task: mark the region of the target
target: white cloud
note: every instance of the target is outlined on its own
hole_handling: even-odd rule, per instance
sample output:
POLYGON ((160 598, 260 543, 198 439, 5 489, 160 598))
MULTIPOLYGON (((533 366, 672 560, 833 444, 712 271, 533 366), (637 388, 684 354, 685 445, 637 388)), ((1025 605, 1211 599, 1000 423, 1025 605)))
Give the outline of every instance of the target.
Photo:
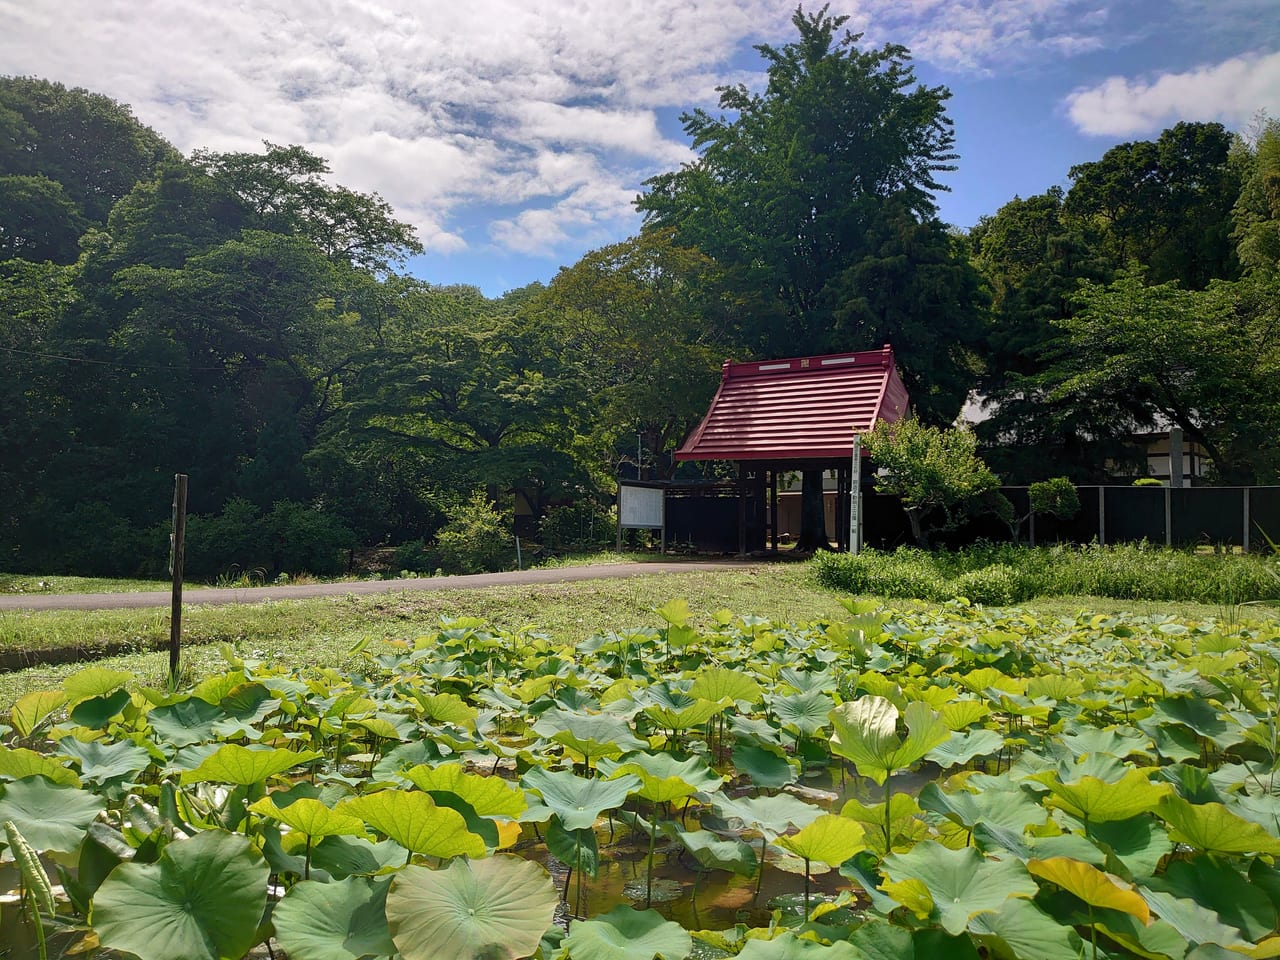
POLYGON ((1155 132, 1177 120, 1209 121, 1220 120, 1232 126, 1241 126, 1260 109, 1266 109, 1273 115, 1280 113, 1280 52, 1264 56, 1234 57, 1220 63, 1202 66, 1189 71, 1165 73, 1150 79, 1136 79, 1114 76, 1091 88, 1076 91, 1066 99, 1069 117, 1082 132, 1095 135, 1128 136, 1155 132))
POLYGON ((0 62, 7 71, 41 76, 112 95, 182 149, 255 150, 262 140, 304 144, 329 160, 340 183, 382 194, 436 252, 458 249, 466 236, 482 236, 523 250, 575 244, 605 223, 636 221, 629 205, 645 177, 691 158, 688 147, 660 130, 656 109, 714 100, 714 89, 743 43, 787 35, 790 8, 773 0, 586 0, 480 0, 459 4, 430 0, 262 0, 254 4, 212 4, 188 0, 0 0, 0 62), (469 222, 477 205, 531 204, 529 214, 506 216, 492 228, 469 222))

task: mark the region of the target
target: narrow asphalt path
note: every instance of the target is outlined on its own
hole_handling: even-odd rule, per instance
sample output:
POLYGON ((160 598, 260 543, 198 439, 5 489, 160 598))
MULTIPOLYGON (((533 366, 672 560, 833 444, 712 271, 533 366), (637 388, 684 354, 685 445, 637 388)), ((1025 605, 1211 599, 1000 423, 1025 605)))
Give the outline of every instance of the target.
MULTIPOLYGON (((757 565, 749 561, 681 561, 667 562, 602 564, 487 574, 388 580, 373 580, 250 588, 205 588, 184 590, 184 605, 249 604, 267 601, 307 599, 330 596, 391 594, 405 592, 460 590, 495 586, 552 584, 587 580, 628 578, 647 575, 742 569, 757 565)), ((86 610, 167 607, 171 601, 170 591, 81 594, 28 594, 0 596, 0 610, 86 610)))

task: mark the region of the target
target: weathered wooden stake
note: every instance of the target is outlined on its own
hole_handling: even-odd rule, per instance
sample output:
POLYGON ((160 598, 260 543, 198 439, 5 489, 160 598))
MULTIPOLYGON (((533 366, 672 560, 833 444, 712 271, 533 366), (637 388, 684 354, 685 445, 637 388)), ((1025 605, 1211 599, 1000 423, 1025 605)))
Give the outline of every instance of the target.
POLYGON ((185 552, 185 520, 188 476, 184 474, 175 474, 175 482, 172 521, 170 568, 172 578, 169 684, 171 689, 176 689, 179 676, 183 572, 185 552))

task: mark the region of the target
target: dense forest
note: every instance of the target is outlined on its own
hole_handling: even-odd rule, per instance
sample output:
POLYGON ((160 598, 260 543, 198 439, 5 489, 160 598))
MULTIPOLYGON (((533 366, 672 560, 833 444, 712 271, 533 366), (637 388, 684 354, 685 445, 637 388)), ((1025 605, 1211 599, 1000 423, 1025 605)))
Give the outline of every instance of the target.
POLYGON ((955 160, 946 88, 919 85, 904 48, 863 49, 838 18, 797 12, 792 43, 760 48, 769 75, 766 89, 724 88, 718 115, 696 110, 684 122, 699 159, 645 183, 638 236, 588 254, 550 280, 489 299, 473 288, 425 282, 403 272, 419 243, 382 199, 334 185, 324 159, 298 146, 184 156, 111 98, 36 77, 0 80, 0 569, 156 574, 165 567, 173 474, 190 475, 190 573, 211 577, 237 569, 337 571, 356 549, 403 546, 398 562, 430 565, 438 535, 492 505, 509 512, 518 497, 538 520, 549 513, 547 537, 567 538, 609 500, 618 471, 673 476, 671 453, 706 408, 723 360, 893 346, 922 420, 949 424, 970 395, 982 398, 988 418, 977 427, 987 461, 1011 484, 1062 474, 1087 482, 1130 455, 1133 434, 1174 423, 1209 452, 1218 483, 1280 483, 1280 123, 1262 117, 1241 135, 1213 123, 1180 123, 1149 141, 1122 144, 1064 173, 1070 185, 1010 201, 966 234, 941 223, 934 200, 955 160))

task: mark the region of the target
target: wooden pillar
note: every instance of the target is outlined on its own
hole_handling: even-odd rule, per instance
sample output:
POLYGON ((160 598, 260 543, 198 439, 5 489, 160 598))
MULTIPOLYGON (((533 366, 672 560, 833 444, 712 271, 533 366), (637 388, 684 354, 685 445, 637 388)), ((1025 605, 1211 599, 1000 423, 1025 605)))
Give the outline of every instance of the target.
POLYGON ((746 499, 747 495, 745 462, 740 461, 738 465, 738 485, 739 489, 738 512, 739 555, 746 555, 746 499))

